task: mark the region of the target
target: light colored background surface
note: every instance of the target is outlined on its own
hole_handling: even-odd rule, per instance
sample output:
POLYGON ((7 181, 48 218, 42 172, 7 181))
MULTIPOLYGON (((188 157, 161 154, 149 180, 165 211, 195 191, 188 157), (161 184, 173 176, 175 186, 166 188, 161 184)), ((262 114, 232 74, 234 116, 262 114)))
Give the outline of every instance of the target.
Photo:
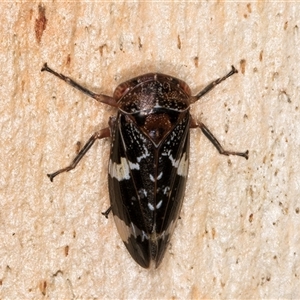
POLYGON ((38 3, 1 3, 0 87, 1 103, 0 110, 1 140, 0 163, 0 295, 1 299, 50 298, 64 299, 77 298, 177 299, 224 298, 284 298, 295 299, 300 297, 300 246, 299 153, 300 139, 299 116, 299 91, 300 3, 255 2, 141 3, 44 3, 47 25, 37 33, 38 3), (160 268, 154 271, 145 270, 136 265, 123 246, 111 217, 107 220, 99 214, 109 206, 107 186, 107 167, 109 152, 109 140, 98 141, 75 171, 59 176, 51 184, 45 174, 67 165, 75 155, 77 141, 84 143, 96 129, 105 127, 114 110, 86 97, 52 76, 39 71, 45 61, 57 71, 70 76, 96 92, 112 93, 117 84, 134 76, 151 71, 171 74, 186 81, 194 94, 212 80, 226 73, 232 63, 241 71, 193 106, 192 114, 207 125, 227 149, 250 150, 249 161, 239 157, 221 157, 199 130, 193 130, 191 136, 191 164, 183 210, 170 246, 160 268))

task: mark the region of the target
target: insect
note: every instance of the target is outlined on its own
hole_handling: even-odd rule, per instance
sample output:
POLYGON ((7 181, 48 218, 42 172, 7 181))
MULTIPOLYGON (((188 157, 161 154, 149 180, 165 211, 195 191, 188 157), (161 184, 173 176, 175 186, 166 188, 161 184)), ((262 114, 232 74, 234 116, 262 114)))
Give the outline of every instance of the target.
POLYGON ((93 93, 70 78, 54 71, 45 63, 41 71, 47 71, 58 77, 70 85, 98 101, 117 108, 117 115, 110 118, 108 127, 94 133, 69 166, 47 175, 51 181, 59 174, 74 169, 78 163, 97 139, 111 137, 111 143, 108 178, 110 205, 109 209, 103 213, 106 217, 112 212, 118 232, 131 256, 141 267, 146 268, 152 267, 156 268, 160 265, 174 230, 182 205, 188 172, 190 133, 190 128, 200 128, 204 134, 222 155, 236 155, 248 159, 248 150, 244 152, 226 151, 203 123, 197 123, 189 113, 190 106, 220 83, 237 72, 233 65, 230 72, 224 76, 212 82, 197 94, 192 97, 190 89, 184 81, 170 76, 158 73, 145 74, 122 83, 116 88, 112 97, 102 94, 93 93))

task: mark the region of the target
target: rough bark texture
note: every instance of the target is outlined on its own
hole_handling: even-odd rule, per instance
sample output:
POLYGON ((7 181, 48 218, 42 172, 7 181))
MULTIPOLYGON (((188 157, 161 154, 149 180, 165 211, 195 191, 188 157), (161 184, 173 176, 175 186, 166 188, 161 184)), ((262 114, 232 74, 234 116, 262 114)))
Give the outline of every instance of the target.
POLYGON ((300 249, 299 150, 300 142, 299 109, 299 48, 300 5, 296 3, 235 2, 161 3, 100 3, 79 1, 71 3, 1 3, 0 88, 1 101, 0 202, 0 299, 59 298, 187 299, 214 298, 230 299, 263 298, 300 298, 300 249), (240 72, 221 84, 200 101, 193 105, 192 115, 207 125, 226 149, 250 151, 249 159, 221 156, 199 130, 192 129, 189 178, 182 213, 170 246, 159 270, 143 270, 130 257, 118 236, 112 217, 105 219, 100 213, 109 207, 107 184, 107 167, 109 152, 109 140, 98 141, 74 171, 57 177, 52 184, 45 175, 69 164, 78 149, 78 143, 84 144, 94 131, 107 126, 108 118, 115 113, 114 109, 96 102, 49 74, 39 72, 44 62, 56 70, 70 76, 92 90, 110 95, 120 82, 146 72, 163 72, 185 80, 190 86, 194 94, 214 79, 225 74, 234 64, 240 72))

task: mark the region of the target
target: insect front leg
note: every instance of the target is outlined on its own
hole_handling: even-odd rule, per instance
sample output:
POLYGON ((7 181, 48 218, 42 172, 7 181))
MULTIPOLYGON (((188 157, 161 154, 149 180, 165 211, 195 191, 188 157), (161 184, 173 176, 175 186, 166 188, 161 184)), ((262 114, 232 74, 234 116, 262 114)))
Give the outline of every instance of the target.
POLYGON ((201 122, 200 124, 196 124, 196 123, 193 119, 190 126, 192 128, 194 128, 199 127, 207 138, 209 139, 218 151, 220 154, 228 156, 230 155, 234 155, 243 157, 248 160, 248 156, 249 152, 248 150, 244 152, 237 152, 224 150, 220 143, 218 141, 206 126, 201 122))
POLYGON ((93 98, 99 102, 110 105, 110 106, 117 107, 117 104, 114 98, 103 94, 97 94, 87 89, 76 82, 72 79, 60 73, 58 73, 52 69, 48 67, 47 63, 45 63, 40 71, 44 72, 45 71, 50 73, 64 81, 71 86, 75 88, 93 98))
POLYGON ((229 72, 224 76, 217 79, 212 82, 202 90, 196 95, 191 97, 191 103, 193 103, 198 100, 203 96, 213 89, 216 86, 227 79, 228 78, 237 73, 239 73, 238 72, 233 65, 232 68, 230 72, 229 72))
POLYGON ((94 133, 78 154, 74 159, 70 165, 55 172, 47 175, 50 179, 52 183, 53 180, 55 176, 56 177, 59 174, 65 172, 67 172, 75 168, 79 162, 87 152, 92 146, 97 139, 101 139, 103 138, 110 137, 110 132, 109 128, 105 128, 101 130, 94 133))

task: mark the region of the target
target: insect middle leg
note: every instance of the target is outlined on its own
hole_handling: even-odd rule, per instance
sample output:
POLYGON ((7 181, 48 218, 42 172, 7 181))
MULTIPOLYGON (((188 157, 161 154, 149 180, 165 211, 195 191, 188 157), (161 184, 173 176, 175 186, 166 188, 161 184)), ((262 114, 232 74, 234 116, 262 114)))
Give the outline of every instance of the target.
POLYGON ((75 168, 79 162, 87 152, 92 146, 97 139, 101 139, 103 138, 110 137, 110 131, 108 127, 94 133, 78 154, 74 159, 70 165, 55 172, 47 175, 50 178, 51 182, 53 181, 54 177, 55 177, 61 173, 70 171, 71 170, 75 168))
POLYGON ((224 149, 218 141, 206 126, 201 122, 200 124, 196 124, 196 123, 193 119, 190 127, 193 128, 199 127, 207 138, 209 139, 218 151, 220 154, 228 156, 230 155, 234 155, 244 157, 245 159, 249 159, 248 158, 249 151, 248 150, 244 152, 237 152, 224 150, 224 149))

